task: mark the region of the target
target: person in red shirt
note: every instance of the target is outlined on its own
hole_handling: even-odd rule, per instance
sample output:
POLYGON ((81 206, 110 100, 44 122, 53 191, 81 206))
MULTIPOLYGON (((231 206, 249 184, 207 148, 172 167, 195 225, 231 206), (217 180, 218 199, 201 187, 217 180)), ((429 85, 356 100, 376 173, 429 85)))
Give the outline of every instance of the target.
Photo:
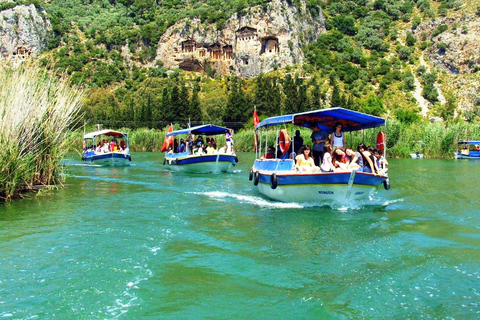
POLYGON ((274 159, 275 157, 275 150, 273 146, 269 146, 267 150, 267 153, 263 154, 260 159, 262 160, 265 159, 274 159))

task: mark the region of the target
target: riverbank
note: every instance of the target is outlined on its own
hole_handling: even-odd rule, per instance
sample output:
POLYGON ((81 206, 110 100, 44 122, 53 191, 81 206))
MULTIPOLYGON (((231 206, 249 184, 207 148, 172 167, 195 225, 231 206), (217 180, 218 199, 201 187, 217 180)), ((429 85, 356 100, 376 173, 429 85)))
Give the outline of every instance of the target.
POLYGON ((70 86, 67 82, 42 70, 38 66, 25 63, 14 68, 3 65, 0 70, 0 200, 6 201, 15 197, 21 197, 22 192, 39 190, 48 187, 54 187, 62 183, 60 162, 64 157, 69 148, 68 144, 67 133, 78 120, 83 92, 70 86))

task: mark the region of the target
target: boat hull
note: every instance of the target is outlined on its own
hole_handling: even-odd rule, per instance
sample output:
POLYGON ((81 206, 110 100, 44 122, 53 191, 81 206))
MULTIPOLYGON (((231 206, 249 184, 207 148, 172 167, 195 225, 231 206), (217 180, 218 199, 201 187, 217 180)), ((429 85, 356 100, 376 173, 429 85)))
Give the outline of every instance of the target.
POLYGON ((473 160, 480 159, 480 151, 470 151, 469 155, 462 154, 459 152, 454 153, 455 159, 471 159, 473 160))
POLYGON ((411 158, 416 159, 423 159, 424 157, 424 155, 422 154, 421 154, 414 153, 410 154, 411 158))
POLYGON ((117 153, 113 152, 111 153, 100 154, 96 155, 84 156, 83 160, 91 163, 96 165, 107 166, 130 166, 131 158, 129 154, 117 153))
POLYGON ((258 188, 259 192, 272 199, 284 202, 311 203, 332 203, 345 204, 352 201, 368 199, 383 183, 386 189, 389 182, 387 176, 377 176, 367 173, 355 172, 302 174, 294 173, 282 173, 278 172, 275 174, 276 182, 276 187, 272 188, 272 172, 258 172, 258 188))
POLYGON ((164 164, 169 169, 173 171, 183 172, 200 173, 207 173, 224 172, 228 171, 231 167, 235 166, 238 161, 237 157, 235 155, 225 154, 217 154, 213 155, 191 155, 180 157, 171 157, 166 154, 164 164))

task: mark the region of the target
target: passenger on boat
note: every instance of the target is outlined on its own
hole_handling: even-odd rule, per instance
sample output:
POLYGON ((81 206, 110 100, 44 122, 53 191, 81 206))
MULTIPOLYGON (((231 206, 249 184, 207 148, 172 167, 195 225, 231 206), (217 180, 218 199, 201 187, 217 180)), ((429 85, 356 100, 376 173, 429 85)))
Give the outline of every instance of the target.
POLYGON ((224 146, 219 149, 217 153, 220 154, 225 154, 227 147, 225 144, 224 146))
POLYGON ((469 153, 469 150, 467 146, 465 144, 462 148, 461 153, 463 155, 467 155, 468 157, 469 153))
POLYGON ((293 151, 296 153, 294 154, 298 154, 298 152, 303 145, 303 139, 300 134, 300 130, 296 130, 295 133, 295 135, 293 139, 293 151))
POLYGON ((314 159, 315 165, 319 166, 320 160, 321 159, 323 159, 324 149, 324 144, 329 141, 328 134, 328 133, 318 127, 316 123, 311 126, 313 131, 310 137, 313 143, 313 153, 312 155, 314 159))
POLYGON ((198 142, 194 151, 193 154, 198 155, 203 155, 204 153, 203 146, 201 142, 198 142))
POLYGON ((363 158, 359 152, 358 151, 356 152, 352 149, 351 148, 347 148, 345 152, 347 156, 351 159, 349 164, 347 168, 348 169, 353 171, 354 170, 359 172, 363 172, 363 166, 364 168, 363 162, 363 158))
POLYGON ((388 169, 387 167, 389 164, 385 157, 382 155, 381 154, 379 150, 375 149, 374 152, 374 158, 375 156, 377 166, 380 174, 385 174, 388 169))
POLYGON ((225 136, 227 147, 226 153, 233 153, 233 130, 228 130, 225 134, 225 136))
POLYGON ((124 140, 121 140, 120 145, 121 149, 124 150, 126 145, 124 140))
POLYGON ((373 155, 369 152, 366 146, 362 142, 357 148, 358 152, 360 153, 362 157, 362 161, 364 165, 363 170, 363 172, 371 173, 375 173, 378 172, 374 169, 376 168, 375 163, 373 158, 372 160, 373 155))
POLYGON ((299 155, 295 158, 296 160, 296 165, 295 167, 297 171, 304 173, 308 173, 319 172, 320 168, 316 166, 312 156, 310 156, 311 150, 312 149, 308 146, 303 146, 299 151, 299 155))
POLYGON ((332 149, 330 144, 326 144, 324 147, 324 154, 320 168, 321 168, 322 172, 333 172, 334 170, 334 166, 332 162, 332 149))
POLYGON ((186 142, 186 151, 188 151, 190 155, 191 154, 193 153, 193 146, 194 148, 193 140, 193 136, 191 134, 187 137, 186 142))
POLYGON ((275 150, 273 146, 269 146, 266 153, 261 156, 260 160, 269 159, 275 159, 275 150))
POLYGON ((333 149, 338 148, 345 148, 345 136, 343 132, 342 131, 342 124, 339 122, 338 121, 335 125, 334 131, 331 137, 331 141, 330 142, 332 146, 333 149))
MULTIPOLYGON (((214 147, 213 148, 213 143, 211 140, 207 143, 209 144, 207 148, 206 147, 206 152, 208 155, 215 154, 215 150, 216 151, 214 147)), ((207 136, 207 141, 209 140, 207 136)))
POLYGON ((109 151, 109 144, 107 140, 106 139, 102 140, 104 141, 102 148, 102 153, 108 153, 109 151))
POLYGON ((349 163, 348 157, 347 157, 345 153, 341 148, 336 148, 332 156, 333 160, 332 162, 335 168, 334 171, 339 172, 349 171, 348 167, 349 163))
POLYGON ((177 153, 181 153, 185 152, 186 145, 185 144, 183 139, 180 139, 180 145, 177 150, 177 153))
POLYGON ((95 149, 95 153, 98 154, 100 154, 102 151, 102 147, 101 143, 98 143, 98 144, 95 149))

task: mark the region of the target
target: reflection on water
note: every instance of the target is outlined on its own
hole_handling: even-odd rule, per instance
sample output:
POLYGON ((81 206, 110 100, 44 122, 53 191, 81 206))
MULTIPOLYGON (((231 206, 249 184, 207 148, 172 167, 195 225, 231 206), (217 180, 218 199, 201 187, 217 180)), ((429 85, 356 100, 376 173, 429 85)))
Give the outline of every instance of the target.
POLYGON ((479 312, 480 222, 478 192, 475 187, 479 171, 478 163, 449 160, 390 160, 391 191, 380 189, 371 200, 346 207, 318 206, 271 201, 260 194, 248 179, 253 154, 239 154, 239 164, 231 174, 173 174, 163 168, 163 155, 152 153, 136 153, 131 167, 106 168, 87 165, 73 158, 66 161, 66 188, 34 198, 0 205, 0 318, 24 319, 33 318, 108 318, 157 319, 226 318, 257 319, 259 314, 270 319, 336 319, 419 319, 476 318, 479 312))

